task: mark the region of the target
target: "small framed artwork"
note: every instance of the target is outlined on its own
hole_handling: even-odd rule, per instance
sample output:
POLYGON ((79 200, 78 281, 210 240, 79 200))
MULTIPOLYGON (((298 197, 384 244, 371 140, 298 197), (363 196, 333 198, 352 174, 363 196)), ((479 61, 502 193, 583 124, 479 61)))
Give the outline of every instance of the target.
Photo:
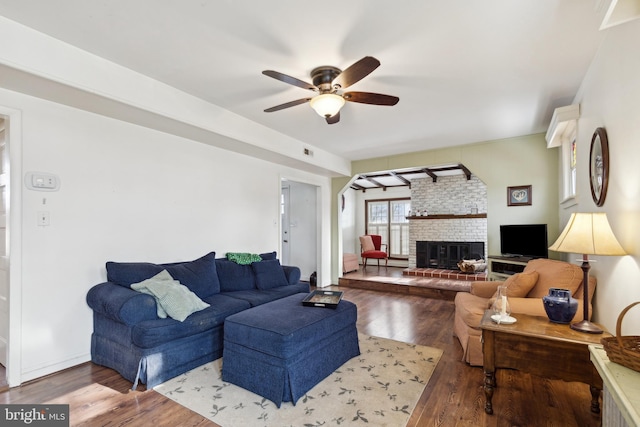
POLYGON ((526 186, 517 186, 507 187, 507 201, 508 206, 528 206, 532 205, 532 188, 531 184, 526 186))

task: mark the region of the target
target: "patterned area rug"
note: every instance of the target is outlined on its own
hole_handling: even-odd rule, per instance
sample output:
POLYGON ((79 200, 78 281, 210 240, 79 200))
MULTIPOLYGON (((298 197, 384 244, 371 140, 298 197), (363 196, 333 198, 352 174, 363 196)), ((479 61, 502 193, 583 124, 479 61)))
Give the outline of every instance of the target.
POLYGON ((244 389, 221 380, 222 358, 204 365, 157 386, 156 391, 224 427, 247 426, 352 426, 357 425, 402 427, 406 425, 442 354, 439 349, 359 334, 361 355, 351 359, 313 388, 294 405, 285 401, 279 409, 272 402, 244 389))

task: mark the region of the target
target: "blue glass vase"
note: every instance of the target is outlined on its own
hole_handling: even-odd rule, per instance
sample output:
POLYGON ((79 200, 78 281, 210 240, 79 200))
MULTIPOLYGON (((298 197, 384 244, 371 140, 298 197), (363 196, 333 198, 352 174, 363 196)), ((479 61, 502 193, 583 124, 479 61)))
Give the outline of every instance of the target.
POLYGON ((555 323, 567 324, 571 322, 577 311, 578 307, 578 301, 571 296, 571 292, 567 289, 553 288, 549 288, 549 294, 542 298, 545 310, 549 320, 555 323))

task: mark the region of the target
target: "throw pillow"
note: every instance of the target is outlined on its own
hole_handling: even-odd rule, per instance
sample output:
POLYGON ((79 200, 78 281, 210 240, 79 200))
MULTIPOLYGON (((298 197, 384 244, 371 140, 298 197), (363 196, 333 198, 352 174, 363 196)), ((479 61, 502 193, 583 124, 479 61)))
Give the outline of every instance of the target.
POLYGON ((170 317, 181 322, 193 313, 209 307, 210 305, 201 300, 198 296, 172 277, 167 270, 163 270, 154 276, 139 283, 132 284, 131 288, 142 293, 149 294, 155 298, 157 305, 157 311, 158 317, 163 318, 170 317))
POLYGON ((259 254, 262 260, 272 260, 277 259, 277 255, 276 251, 272 251, 274 252, 263 253, 259 254))
POLYGON ((138 283, 155 275, 166 269, 173 278, 179 281, 186 286, 200 298, 206 298, 220 292, 220 284, 216 270, 215 257, 215 252, 210 253, 193 261, 171 263, 165 264, 156 264, 145 262, 134 262, 124 263, 111 261, 106 263, 107 276, 107 280, 125 287, 129 287, 134 283, 138 283))
POLYGON ((288 284, 287 279, 278 259, 274 260, 268 260, 259 262, 255 262, 252 264, 252 268, 255 275, 256 283, 257 288, 261 290, 271 289, 276 287, 285 286, 288 284))
MULTIPOLYGON (((521 298, 526 297, 536 284, 538 277, 538 271, 527 272, 517 273, 509 277, 504 283, 507 288, 506 293, 507 297, 521 298)), ((497 290, 493 297, 493 298, 497 298, 497 290)))
POLYGON ((256 289, 255 282, 255 277, 251 265, 241 265, 223 258, 218 258, 216 261, 216 267, 220 285, 221 292, 227 292, 251 290, 256 289))
POLYGON ((362 247, 362 251, 365 252, 370 251, 374 251, 375 249, 371 236, 367 235, 363 236, 360 236, 360 242, 362 247))
POLYGON ((215 252, 212 252, 200 258, 193 261, 173 263, 169 264, 160 264, 160 267, 167 270, 172 277, 187 287, 200 298, 206 298, 211 296, 220 292, 220 283, 216 269, 215 256, 215 252))

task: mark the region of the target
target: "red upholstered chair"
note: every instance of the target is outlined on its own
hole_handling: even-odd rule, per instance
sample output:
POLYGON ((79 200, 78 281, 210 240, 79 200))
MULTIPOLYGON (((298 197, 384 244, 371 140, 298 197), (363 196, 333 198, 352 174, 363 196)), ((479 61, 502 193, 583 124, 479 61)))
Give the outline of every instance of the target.
POLYGON ((387 249, 387 245, 382 243, 382 236, 378 235, 366 235, 360 237, 361 249, 361 256, 363 260, 364 267, 366 268, 367 264, 367 259, 370 258, 377 259, 378 265, 380 265, 379 261, 384 258, 386 268, 388 259, 387 249), (383 245, 385 250, 382 250, 383 245))

